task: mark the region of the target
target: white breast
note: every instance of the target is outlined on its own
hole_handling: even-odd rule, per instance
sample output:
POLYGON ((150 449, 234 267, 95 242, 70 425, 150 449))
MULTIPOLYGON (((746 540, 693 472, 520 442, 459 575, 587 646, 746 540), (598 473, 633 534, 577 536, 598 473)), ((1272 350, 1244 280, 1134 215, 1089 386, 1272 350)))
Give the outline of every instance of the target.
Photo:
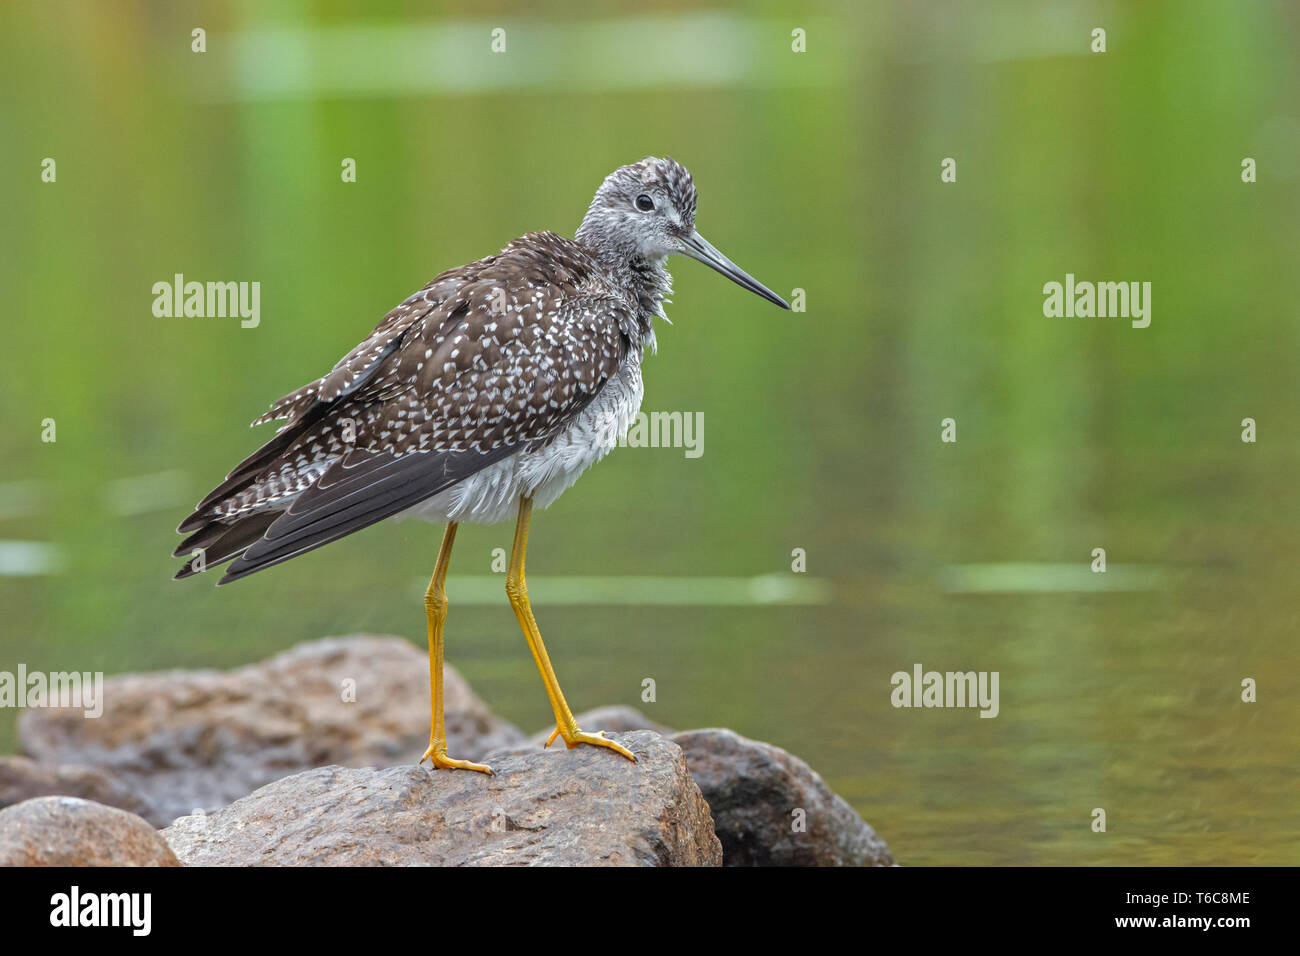
POLYGON ((632 349, 617 373, 583 411, 549 444, 535 452, 521 451, 471 476, 457 485, 403 512, 398 518, 413 517, 436 523, 450 521, 489 524, 514 516, 521 496, 533 496, 535 507, 546 508, 589 467, 614 449, 640 410, 643 394, 640 350, 632 349))

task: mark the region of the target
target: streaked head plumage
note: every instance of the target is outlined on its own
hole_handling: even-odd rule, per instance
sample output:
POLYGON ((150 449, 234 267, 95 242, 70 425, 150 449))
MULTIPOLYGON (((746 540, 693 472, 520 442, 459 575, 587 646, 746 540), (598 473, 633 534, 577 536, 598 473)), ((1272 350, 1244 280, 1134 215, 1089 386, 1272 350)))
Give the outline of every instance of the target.
POLYGON ((690 172, 672 158, 647 157, 638 162, 620 167, 606 177, 594 197, 577 235, 578 240, 603 251, 655 261, 680 251, 681 238, 693 232, 697 201, 697 194, 690 172))
POLYGON ((788 310, 789 304, 752 278, 701 237, 695 226, 697 192, 690 172, 673 158, 648 157, 617 169, 607 176, 597 191, 576 234, 576 241, 602 260, 620 265, 646 263, 660 271, 665 258, 678 253, 701 261, 743 287, 788 310))

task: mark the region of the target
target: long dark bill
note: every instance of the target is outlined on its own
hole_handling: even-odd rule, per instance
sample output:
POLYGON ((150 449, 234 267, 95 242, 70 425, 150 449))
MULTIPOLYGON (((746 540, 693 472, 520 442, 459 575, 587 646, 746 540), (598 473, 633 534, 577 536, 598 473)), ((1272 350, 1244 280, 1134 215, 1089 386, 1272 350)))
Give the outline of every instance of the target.
POLYGON ((742 287, 789 311, 790 307, 786 301, 756 280, 724 255, 697 232, 693 232, 682 240, 685 246, 684 254, 702 262, 742 287))

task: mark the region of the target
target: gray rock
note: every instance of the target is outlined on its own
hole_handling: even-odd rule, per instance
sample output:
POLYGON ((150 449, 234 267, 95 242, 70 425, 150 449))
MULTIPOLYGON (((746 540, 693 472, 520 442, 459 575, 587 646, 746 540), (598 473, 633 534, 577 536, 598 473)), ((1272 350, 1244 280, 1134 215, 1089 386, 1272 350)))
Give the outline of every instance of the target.
POLYGON ((405 766, 376 771, 331 767, 305 772, 277 781, 215 813, 185 816, 163 832, 169 844, 186 865, 720 865, 721 853, 710 813, 677 745, 651 732, 620 735, 619 740, 639 757, 635 764, 607 750, 589 747, 486 757, 496 775, 405 766))
MULTIPOLYGON (((608 731, 614 733, 628 733, 640 730, 649 730, 667 738, 676 731, 648 719, 639 711, 629 706, 615 705, 596 708, 574 715, 579 727, 585 731, 608 731)), ((531 736, 528 741, 529 746, 534 748, 544 746, 554 729, 553 725, 531 736)), ((563 741, 558 738, 552 747, 564 747, 563 741)))
MULTIPOLYGON (((264 661, 230 671, 180 670, 116 676, 105 681, 103 717, 88 720, 76 709, 27 709, 19 721, 21 749, 43 765, 71 764, 106 768, 155 809, 151 817, 164 823, 197 808, 216 809, 286 775, 322 765, 385 766, 418 760, 429 740, 428 666, 426 652, 397 637, 348 637, 306 642, 264 661), (345 687, 354 687, 351 701, 345 699, 345 687)), ((445 668, 446 718, 452 751, 464 759, 477 759, 491 749, 525 741, 521 731, 493 715, 452 667, 445 668)))
POLYGON ((32 799, 0 810, 0 866, 180 866, 179 862, 158 831, 142 818, 122 810, 79 798, 60 796, 48 796, 32 799))
POLYGON ((0 757, 0 809, 40 796, 57 795, 77 797, 118 808, 145 818, 156 826, 163 826, 169 821, 160 818, 149 803, 130 790, 128 786, 110 772, 100 768, 70 765, 44 765, 22 756, 0 757))
POLYGON ((672 739, 683 749, 692 775, 710 807, 722 846, 724 866, 889 866, 895 863, 885 843, 845 800, 834 793, 808 764, 778 747, 743 737, 727 729, 703 729, 676 734, 672 739), (806 831, 795 830, 796 810, 802 810, 806 831))

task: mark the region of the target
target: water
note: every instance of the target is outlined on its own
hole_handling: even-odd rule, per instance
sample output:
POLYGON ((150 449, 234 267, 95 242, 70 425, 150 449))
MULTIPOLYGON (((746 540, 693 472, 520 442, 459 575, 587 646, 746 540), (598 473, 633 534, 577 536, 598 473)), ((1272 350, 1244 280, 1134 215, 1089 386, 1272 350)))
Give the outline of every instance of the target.
MULTIPOLYGON (((451 3, 444 21, 401 3, 318 16, 299 4, 126 9, 11 2, 3 10, 0 119, 6 321, 0 397, 0 567, 41 572, 0 578, 0 669, 126 670, 239 665, 320 635, 381 631, 424 639, 420 599, 441 533, 419 523, 386 524, 229 588, 171 581, 175 523, 259 438, 242 427, 273 399, 324 372, 393 305, 432 276, 537 227, 571 233, 599 180, 615 166, 652 152, 682 159, 701 186, 700 231, 777 292, 806 289, 807 312, 783 313, 690 261, 675 264, 676 299, 646 371, 646 409, 703 412, 707 445, 698 459, 671 448, 620 448, 533 524, 530 589, 561 681, 575 708, 624 702, 673 727, 728 726, 802 755, 880 831, 903 863, 1293 864, 1298 862, 1295 643, 1297 330, 1293 282, 1300 188, 1296 18, 1285 4, 1146 4, 1136 7, 825 5, 807 14, 808 53, 791 54, 788 16, 728 12, 659 11, 643 22, 636 75, 626 82, 590 44, 620 33, 614 4, 549 20, 508 18, 508 53, 467 58, 453 89, 438 68, 397 70, 387 45, 406 37, 482 37, 498 11, 451 3), (918 664, 937 670, 1000 672, 1000 714, 890 707, 890 675, 918 664), (195 280, 261 281, 261 322, 153 317, 151 286, 180 272, 195 280), (1043 286, 1065 278, 1152 282, 1152 322, 1043 316, 1043 286), (804 549, 817 600, 776 603, 662 601, 644 582, 791 578, 792 550, 804 549), (315 66, 292 73, 287 52, 262 75, 225 54, 287 35, 315 66), (720 51, 711 69, 676 70, 675 35, 720 51), (1109 588, 1089 589, 1093 548, 1106 548, 1109 588), (1093 21, 1109 24, 1109 52, 1086 52, 1093 21), (207 24, 209 54, 188 52, 193 24, 207 24), (957 183, 940 183, 940 160, 957 158, 957 183), (358 182, 340 183, 342 157, 357 159, 358 182), (57 183, 39 182, 43 157, 57 159, 57 183), (1240 181, 1244 156, 1257 159, 1259 182, 1240 181), (1243 678, 1258 680, 1258 703, 1241 701, 1243 678), (1258 442, 1239 440, 1245 417, 1257 421, 1258 442), (1107 833, 1091 832, 1093 808, 1107 811, 1107 833), (958 441, 940 442, 941 420, 952 417, 958 441), (583 605, 572 581, 599 579, 583 605), (45 418, 56 420, 57 442, 39 441, 45 418), (313 62, 319 43, 349 56, 313 62)), ((530 731, 548 723, 546 698, 510 611, 489 601, 494 548, 509 548, 506 526, 462 529, 451 567, 448 657, 500 713, 530 731)), ((0 714, 0 753, 15 747, 13 712, 0 714)))

